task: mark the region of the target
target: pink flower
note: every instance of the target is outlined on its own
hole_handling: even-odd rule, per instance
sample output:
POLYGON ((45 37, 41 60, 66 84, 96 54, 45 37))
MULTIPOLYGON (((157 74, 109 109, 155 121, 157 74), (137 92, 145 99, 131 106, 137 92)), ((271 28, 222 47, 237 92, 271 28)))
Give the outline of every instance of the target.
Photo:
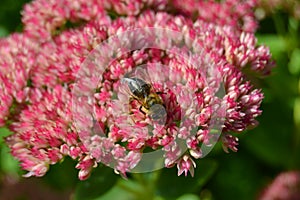
POLYGON ((183 5, 182 2, 177 0, 173 0, 174 5, 178 10, 191 17, 196 17, 201 20, 214 23, 222 26, 226 25, 249 32, 254 32, 257 27, 257 22, 255 19, 253 10, 257 4, 255 0, 244 1, 236 0, 229 0, 218 3, 212 0, 207 1, 188 0, 183 5))
MULTIPOLYGON (((10 127, 15 134, 9 136, 6 140, 10 147, 13 155, 19 159, 23 168, 30 172, 25 176, 42 176, 47 172, 49 165, 54 164, 62 160, 65 155, 69 155, 73 158, 79 158, 79 161, 86 154, 82 154, 86 151, 81 146, 78 136, 74 131, 72 125, 72 119, 70 110, 71 96, 67 89, 57 85, 55 88, 46 90, 31 90, 28 99, 31 104, 24 108, 18 117, 18 120, 14 121, 10 127), (75 154, 74 149, 80 150, 75 154)), ((84 165, 81 169, 86 171, 85 167, 89 168, 89 166, 84 165)))
POLYGON ((19 114, 18 105, 24 103, 28 94, 29 88, 29 75, 37 50, 37 44, 33 42, 31 38, 26 34, 14 34, 4 39, 0 39, 0 52, 1 56, 0 65, 0 91, 1 89, 0 98, 0 126, 4 125, 12 118, 14 114, 19 114))
POLYGON ((300 198, 300 172, 298 171, 291 171, 287 172, 284 172, 278 175, 273 181, 263 192, 258 199, 263 200, 288 200, 286 199, 292 200, 296 200, 300 198))
POLYGON ((194 175, 194 168, 196 167, 196 163, 189 157, 190 156, 184 155, 177 164, 178 172, 178 176, 179 176, 183 173, 184 173, 186 177, 189 170, 189 172, 190 172, 193 177, 194 175))
POLYGON ((0 87, 3 92, 0 96, 0 126, 7 125, 14 133, 6 139, 13 155, 19 160, 23 168, 29 172, 26 176, 43 176, 51 165, 61 161, 66 155, 78 161, 79 176, 81 180, 88 178, 93 168, 102 163, 111 167, 118 173, 125 177, 127 172, 139 170, 154 170, 150 167, 143 168, 146 159, 155 156, 163 160, 160 165, 170 167, 177 165, 179 175, 190 172, 193 176, 196 165, 193 160, 205 157, 216 142, 221 141, 225 150, 237 151, 237 139, 229 132, 241 132, 258 124, 256 119, 261 113, 260 106, 263 96, 261 90, 254 87, 247 78, 246 71, 255 72, 258 76, 268 75, 273 66, 268 48, 257 45, 255 37, 256 21, 253 14, 254 2, 248 1, 227 0, 221 3, 209 1, 189 1, 181 8, 178 1, 155 0, 151 1, 122 1, 114 0, 96 1, 71 0, 54 1, 36 0, 26 5, 23 12, 24 32, 0 40, 0 55, 5 58, 0 61, 0 87), (123 80, 126 76, 139 78, 151 85, 149 93, 155 96, 156 104, 147 109, 143 101, 132 97, 132 92, 123 80))

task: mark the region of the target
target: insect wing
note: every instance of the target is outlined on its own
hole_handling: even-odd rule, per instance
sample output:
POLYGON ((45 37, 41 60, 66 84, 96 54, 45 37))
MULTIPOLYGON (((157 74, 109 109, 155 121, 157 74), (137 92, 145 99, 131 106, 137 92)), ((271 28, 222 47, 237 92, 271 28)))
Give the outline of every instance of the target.
POLYGON ((164 125, 166 122, 167 118, 167 114, 166 110, 164 106, 159 104, 156 104, 152 106, 149 111, 149 115, 152 120, 157 123, 161 125, 164 125))
POLYGON ((142 99, 149 95, 151 87, 151 85, 147 83, 143 80, 139 78, 134 77, 132 78, 123 78, 123 80, 122 81, 126 83, 132 95, 139 99, 142 99))
POLYGON ((127 94, 129 96, 133 96, 133 94, 131 90, 129 84, 130 86, 130 82, 133 81, 129 78, 122 78, 121 81, 121 85, 119 89, 123 94, 127 94))

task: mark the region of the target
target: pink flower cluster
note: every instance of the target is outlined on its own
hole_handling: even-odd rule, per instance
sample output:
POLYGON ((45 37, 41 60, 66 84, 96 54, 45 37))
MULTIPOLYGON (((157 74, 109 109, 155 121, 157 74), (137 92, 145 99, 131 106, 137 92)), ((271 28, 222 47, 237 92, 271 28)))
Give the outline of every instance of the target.
POLYGON ((286 199, 292 200, 296 200, 300 198, 300 172, 298 171, 289 171, 279 174, 273 181, 263 192, 258 199, 263 200, 275 200, 273 199, 282 200, 288 200, 286 199))
MULTIPOLYGON (((215 140, 222 142, 225 151, 237 151, 238 139, 229 132, 239 133, 257 125, 256 117, 261 114, 260 106, 263 96, 261 90, 254 87, 247 78, 247 71, 262 76, 269 75, 273 65, 269 49, 264 46, 258 46, 254 34, 257 24, 253 14, 254 1, 227 0, 223 2, 188 0, 183 6, 179 1, 153 0, 149 1, 141 0, 89 0, 36 0, 26 5, 22 13, 24 26, 24 32, 0 39, 0 89, 0 126, 8 126, 13 134, 6 139, 12 153, 20 162, 23 169, 28 171, 27 176, 43 176, 51 166, 68 156, 78 161, 76 168, 80 169, 79 178, 84 181, 98 163, 103 163, 114 168, 116 172, 125 175, 141 163, 144 151, 160 150, 166 167, 178 166, 178 175, 189 172, 193 175, 196 165, 194 160, 205 156, 202 146, 210 147, 215 140), (148 41, 140 37, 141 44, 135 44, 140 48, 131 50, 125 47, 115 50, 113 46, 108 46, 92 56, 90 52, 96 51, 99 44, 116 35, 148 27, 160 29, 167 33, 178 32, 181 37, 171 37, 174 43, 184 42, 191 50, 198 53, 191 56, 187 50, 168 47, 168 51, 161 48, 142 48, 148 41), (143 64, 149 76, 144 78, 154 87, 150 89, 161 97, 166 114, 166 118, 163 125, 154 121, 146 114, 140 111, 140 102, 136 100, 131 101, 129 96, 123 92, 122 78, 136 69, 143 64), (219 115, 221 122, 221 137, 215 139, 210 132, 218 109, 225 112, 219 115), (107 66, 99 68, 88 59, 93 61, 101 58, 105 55, 115 55, 115 59, 107 62, 107 66), (217 98, 214 86, 223 84, 224 94, 217 98), (193 62, 199 65, 194 67, 193 62)), ((161 37, 159 44, 168 46, 169 37, 161 37)), ((133 34, 132 38, 140 38, 137 34, 133 34)), ((127 42, 132 40, 128 34, 127 42)))

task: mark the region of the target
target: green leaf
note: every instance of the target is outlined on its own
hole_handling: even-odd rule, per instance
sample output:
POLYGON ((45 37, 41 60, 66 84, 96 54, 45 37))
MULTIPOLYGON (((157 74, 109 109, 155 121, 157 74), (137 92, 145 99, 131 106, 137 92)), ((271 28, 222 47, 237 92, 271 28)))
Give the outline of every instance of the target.
POLYGON ((197 196, 193 194, 187 194, 183 195, 176 199, 179 200, 199 200, 201 199, 197 196))
POLYGON ((215 161, 206 159, 201 160, 197 161, 197 166, 195 170, 195 176, 191 177, 190 175, 186 177, 184 175, 177 177, 177 168, 175 167, 168 169, 163 169, 163 170, 157 182, 157 194, 167 199, 172 199, 177 198, 183 194, 196 192, 201 190, 202 186, 209 180, 215 171, 217 167, 217 163, 215 161))
POLYGON ((294 143, 295 147, 294 154, 295 162, 295 166, 299 168, 300 166, 300 158, 299 154, 300 150, 300 97, 299 97, 295 100, 294 111, 294 120, 296 127, 296 129, 294 133, 294 143))
POLYGON ((0 24, 6 28, 9 32, 13 32, 16 31, 18 26, 20 26, 21 22, 21 11, 24 4, 31 1, 32 0, 17 0, 19 1, 13 0, 1 0, 0 3, 0 24))
MULTIPOLYGON (((298 81, 296 77, 290 75, 290 73, 287 66, 288 59, 288 55, 286 53, 282 53, 276 57, 276 61, 277 65, 272 71, 272 75, 263 81, 266 83, 264 88, 263 89, 265 96, 264 102, 275 102, 276 100, 276 107, 275 104, 273 110, 275 109, 276 111, 277 107, 289 106, 288 107, 288 109, 292 109, 294 105, 294 98, 296 94, 297 96, 297 83, 298 81)), ((283 108, 284 110, 287 108, 283 108)))
POLYGON ((91 175, 91 177, 87 180, 81 182, 77 185, 75 193, 75 200, 90 200, 98 198, 102 195, 109 191, 115 184, 119 177, 119 176, 115 174, 111 168, 103 166, 96 168, 91 175))
POLYGON ((259 161, 245 150, 244 144, 240 144, 239 151, 236 153, 223 154, 223 156, 218 156, 218 169, 211 180, 205 185, 205 190, 200 192, 208 191, 207 192, 206 198, 200 198, 203 199, 212 199, 221 200, 234 199, 251 200, 255 199, 258 192, 264 184, 266 176, 268 176, 268 173, 272 173, 272 168, 267 170, 263 166, 259 161), (212 195, 212 197, 209 196, 212 195))
POLYGON ((0 38, 3 37, 7 36, 9 33, 7 29, 2 26, 0 26, 0 38))
POLYGON ((117 185, 114 186, 116 187, 114 187, 106 193, 100 197, 99 197, 93 200, 133 200, 135 198, 133 194, 123 189, 117 185))
POLYGON ((289 64, 288 65, 290 73, 294 75, 298 75, 300 72, 300 49, 296 48, 298 49, 294 49, 291 55, 289 64))
POLYGON ((50 166, 50 169, 43 178, 44 181, 53 188, 61 191, 67 189, 74 188, 77 182, 78 182, 78 178, 77 176, 78 172, 75 168, 76 162, 69 157, 66 157, 63 162, 55 164, 50 166))
POLYGON ((20 169, 18 161, 10 154, 10 150, 7 146, 3 145, 1 145, 0 156, 0 163, 1 169, 4 173, 8 174, 12 174, 17 175, 20 171, 20 169))
POLYGON ((258 43, 262 45, 265 45, 269 47, 272 54, 276 57, 284 51, 286 50, 286 42, 283 37, 281 37, 277 35, 270 34, 266 34, 264 35, 257 35, 258 43))
POLYGON ((5 127, 0 127, 0 145, 4 143, 4 138, 12 134, 12 132, 10 132, 10 130, 5 127))
POLYGON ((241 142, 241 146, 245 146, 252 153, 256 155, 258 159, 269 165, 273 167, 279 167, 288 168, 292 165, 293 160, 291 152, 293 151, 293 142, 292 138, 293 132, 293 111, 282 104, 281 105, 279 101, 275 100, 273 101, 262 105, 263 115, 259 119, 260 125, 253 130, 248 132, 247 137, 243 138, 241 142))
POLYGON ((17 175, 20 171, 19 164, 17 160, 11 155, 10 150, 7 146, 4 141, 4 137, 5 137, 11 134, 11 133, 7 128, 3 127, 1 128, 0 129, 0 165, 1 171, 5 172, 4 173, 17 175))
POLYGON ((299 97, 295 100, 294 109, 294 121, 296 125, 296 126, 300 128, 300 99, 299 97))

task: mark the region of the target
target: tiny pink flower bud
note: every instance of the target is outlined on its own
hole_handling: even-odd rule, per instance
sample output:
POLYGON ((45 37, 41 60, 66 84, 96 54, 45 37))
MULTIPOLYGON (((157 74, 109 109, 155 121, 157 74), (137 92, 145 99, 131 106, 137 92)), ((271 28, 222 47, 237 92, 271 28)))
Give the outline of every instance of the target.
POLYGON ((190 172, 190 173, 193 178, 194 174, 194 168, 196 168, 196 164, 188 155, 184 155, 177 163, 178 172, 178 176, 180 176, 183 172, 186 177, 187 175, 187 173, 190 172))

